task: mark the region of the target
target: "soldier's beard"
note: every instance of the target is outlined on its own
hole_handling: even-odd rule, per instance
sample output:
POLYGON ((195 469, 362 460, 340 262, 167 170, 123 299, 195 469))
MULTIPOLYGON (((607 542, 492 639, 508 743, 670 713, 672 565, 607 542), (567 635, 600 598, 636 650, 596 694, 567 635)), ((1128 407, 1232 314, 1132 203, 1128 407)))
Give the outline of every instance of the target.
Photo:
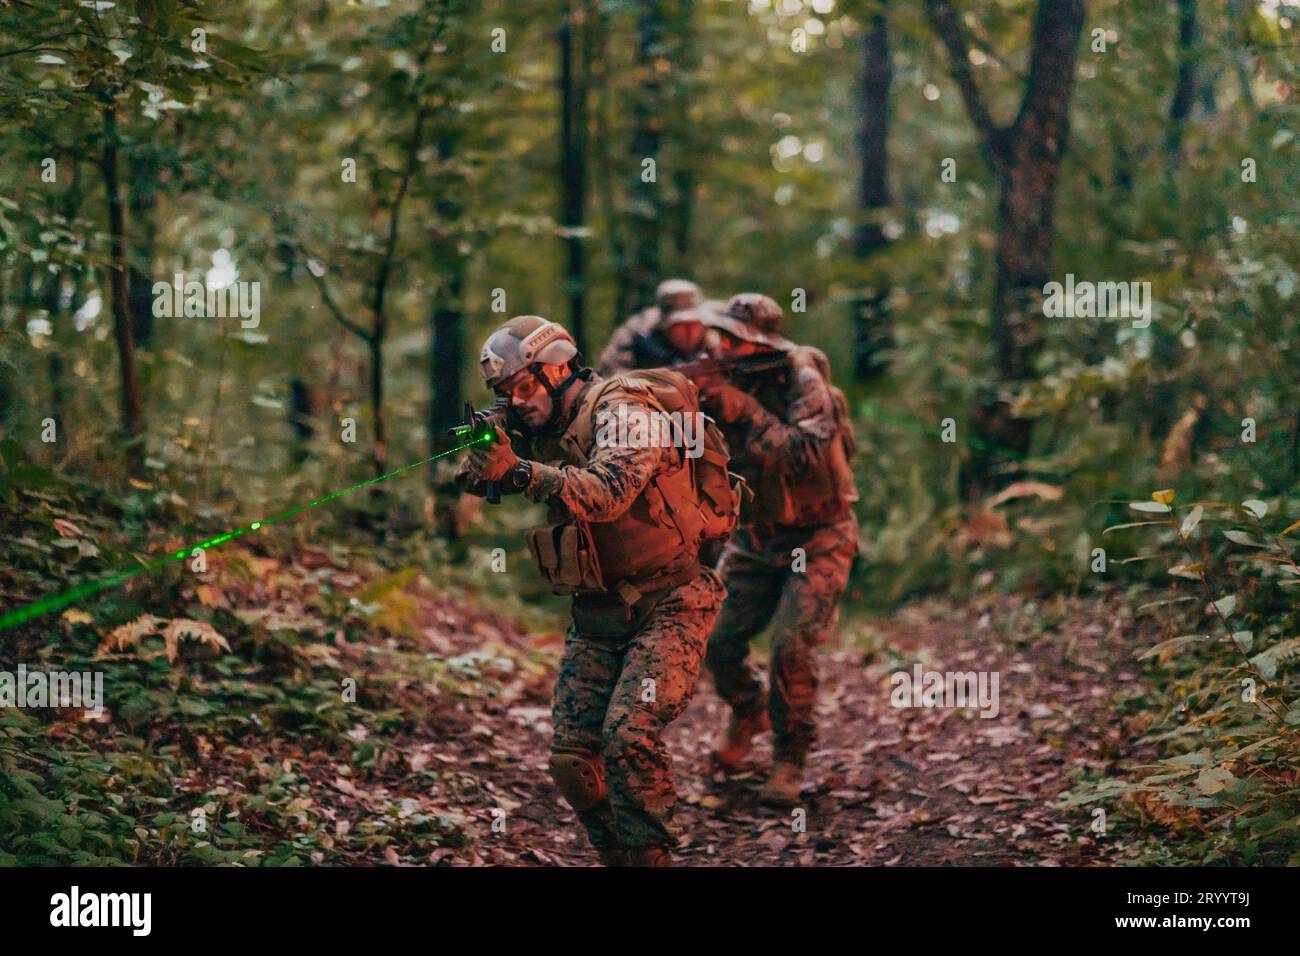
POLYGON ((552 401, 551 408, 543 410, 535 405, 530 405, 523 409, 516 409, 515 414, 516 418, 521 422, 525 430, 535 434, 545 430, 554 419, 554 404, 552 401))

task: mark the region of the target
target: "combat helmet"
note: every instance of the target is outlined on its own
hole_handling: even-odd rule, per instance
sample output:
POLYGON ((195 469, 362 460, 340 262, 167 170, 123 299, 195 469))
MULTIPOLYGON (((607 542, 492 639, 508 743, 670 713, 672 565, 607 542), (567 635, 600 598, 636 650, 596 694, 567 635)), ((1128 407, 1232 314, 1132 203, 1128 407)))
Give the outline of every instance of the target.
POLYGON ((662 281, 656 289, 655 300, 662 318, 681 310, 698 307, 703 301, 703 294, 698 285, 686 279, 675 278, 662 281))
POLYGON ((726 311, 728 315, 754 326, 761 332, 776 335, 780 333, 783 316, 782 308, 772 299, 759 293, 748 292, 735 295, 729 300, 726 311))
POLYGON ((524 315, 512 318, 492 333, 484 343, 479 360, 481 373, 487 386, 493 389, 519 372, 538 364, 565 365, 578 356, 576 343, 568 331, 558 324, 536 315, 524 315))

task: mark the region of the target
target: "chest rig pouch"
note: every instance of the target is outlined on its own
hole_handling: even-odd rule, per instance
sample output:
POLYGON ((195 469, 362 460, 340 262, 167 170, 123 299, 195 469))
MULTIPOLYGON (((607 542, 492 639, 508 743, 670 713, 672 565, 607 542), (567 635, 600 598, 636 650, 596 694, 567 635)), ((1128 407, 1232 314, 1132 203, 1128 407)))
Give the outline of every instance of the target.
POLYGON ((526 536, 528 547, 536 565, 555 593, 570 594, 588 591, 603 591, 605 586, 589 525, 584 522, 569 522, 541 526, 530 530, 526 536))

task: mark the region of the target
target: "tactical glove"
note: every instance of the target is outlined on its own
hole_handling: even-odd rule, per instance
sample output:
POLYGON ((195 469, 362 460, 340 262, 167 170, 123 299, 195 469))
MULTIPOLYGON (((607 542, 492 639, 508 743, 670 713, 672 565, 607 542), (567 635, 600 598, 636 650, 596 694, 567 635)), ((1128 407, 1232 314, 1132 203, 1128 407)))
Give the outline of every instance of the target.
POLYGON ((500 482, 520 460, 513 450, 509 437, 501 428, 496 427, 496 440, 489 444, 472 446, 466 460, 467 470, 477 479, 484 482, 500 482))
POLYGON ((708 389, 701 397, 701 404, 706 412, 719 421, 730 424, 740 421, 761 422, 766 418, 766 412, 759 401, 751 395, 730 384, 722 384, 708 389))

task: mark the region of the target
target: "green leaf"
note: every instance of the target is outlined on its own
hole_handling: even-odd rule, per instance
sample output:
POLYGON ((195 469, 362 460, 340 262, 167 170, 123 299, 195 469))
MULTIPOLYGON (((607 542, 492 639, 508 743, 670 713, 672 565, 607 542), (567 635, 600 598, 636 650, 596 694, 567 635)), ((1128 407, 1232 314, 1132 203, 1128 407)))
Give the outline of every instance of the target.
POLYGON ((1300 638, 1291 638, 1275 645, 1267 650, 1250 658, 1250 662, 1265 680, 1270 680, 1275 676, 1280 665, 1293 658, 1300 657, 1300 638))
POLYGON ((1180 529, 1181 534, 1186 535, 1196 528, 1200 522, 1204 513, 1204 508, 1198 505, 1192 509, 1192 511, 1185 516, 1180 529))
POLYGON ((1224 767, 1212 767, 1201 772, 1198 776, 1196 782, 1197 788, 1204 794, 1209 795, 1218 793, 1235 784, 1237 780, 1233 774, 1224 767))
POLYGON ((1157 525, 1167 525, 1167 521, 1142 521, 1138 522, 1125 523, 1108 527, 1103 530, 1103 536, 1111 531, 1137 527, 1157 525))
POLYGON ((1260 542, 1247 533, 1242 531, 1234 530, 1227 530, 1223 532, 1226 538, 1235 543, 1253 547, 1268 547, 1268 544, 1260 542))

